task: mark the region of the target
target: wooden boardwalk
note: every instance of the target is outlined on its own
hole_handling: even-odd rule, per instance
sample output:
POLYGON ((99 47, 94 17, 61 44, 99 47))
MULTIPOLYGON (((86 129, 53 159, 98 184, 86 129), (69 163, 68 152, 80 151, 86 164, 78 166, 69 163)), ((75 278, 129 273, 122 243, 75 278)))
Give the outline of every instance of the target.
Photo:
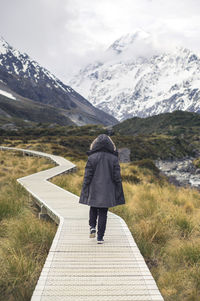
MULTIPOLYGON (((97 245, 96 239, 89 239, 89 234, 88 217, 89 207, 84 205, 79 204, 79 197, 47 181, 49 179, 59 174, 71 171, 76 167, 69 161, 61 157, 34 151, 17 149, 27 154, 42 157, 46 157, 55 162, 59 166, 18 179, 18 182, 26 188, 33 196, 42 209, 42 213, 50 215, 59 225, 44 266, 33 294, 31 301, 123 301, 130 301, 134 300, 147 301, 164 301, 151 274, 125 222, 118 216, 109 212, 104 245, 97 245)), ((0 147, 4 149, 17 150, 14 148, 0 147)))

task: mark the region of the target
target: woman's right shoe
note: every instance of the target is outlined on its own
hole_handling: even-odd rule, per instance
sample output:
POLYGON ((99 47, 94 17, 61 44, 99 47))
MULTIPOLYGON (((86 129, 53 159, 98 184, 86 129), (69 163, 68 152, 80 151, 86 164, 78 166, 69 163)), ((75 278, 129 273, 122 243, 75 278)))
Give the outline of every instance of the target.
POLYGON ((97 239, 97 244, 103 244, 104 242, 103 237, 102 239, 100 238, 97 239))
POLYGON ((95 238, 96 233, 96 229, 91 227, 90 230, 90 238, 95 238))

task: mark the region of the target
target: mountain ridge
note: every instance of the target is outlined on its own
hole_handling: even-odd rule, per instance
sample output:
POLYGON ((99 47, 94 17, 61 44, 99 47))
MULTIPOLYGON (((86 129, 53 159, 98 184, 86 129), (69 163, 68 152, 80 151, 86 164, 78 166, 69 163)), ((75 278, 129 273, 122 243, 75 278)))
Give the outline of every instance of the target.
POLYGON ((113 117, 95 107, 83 97, 74 90, 70 86, 66 85, 57 78, 46 69, 41 66, 35 61, 30 58, 27 54, 23 54, 9 45, 3 38, 0 38, 0 75, 1 83, 4 87, 6 91, 7 87, 12 91, 23 97, 42 104, 54 106, 56 108, 63 109, 65 110, 64 114, 74 122, 79 125, 90 123, 102 123, 106 125, 117 123, 117 120, 113 117))
POLYGON ((105 59, 103 56, 97 61, 88 65, 69 81, 70 85, 87 98, 92 104, 101 109, 112 114, 120 121, 136 116, 141 117, 146 117, 176 110, 200 112, 200 56, 188 49, 181 47, 177 47, 168 52, 161 49, 154 49, 154 41, 150 34, 141 31, 135 34, 123 36, 112 44, 105 53, 105 59))

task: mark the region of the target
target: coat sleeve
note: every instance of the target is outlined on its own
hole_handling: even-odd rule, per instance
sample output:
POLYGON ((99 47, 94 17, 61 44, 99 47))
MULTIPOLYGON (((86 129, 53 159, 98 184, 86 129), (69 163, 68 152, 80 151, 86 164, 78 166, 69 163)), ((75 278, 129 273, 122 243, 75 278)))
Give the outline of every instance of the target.
POLYGON ((118 183, 122 182, 121 174, 120 171, 120 167, 119 162, 117 157, 116 160, 114 162, 113 174, 113 178, 114 182, 118 183))
POLYGON ((125 204, 124 191, 123 193, 122 181, 120 169, 120 167, 119 162, 117 157, 116 160, 114 162, 113 175, 113 179, 115 183, 115 192, 116 204, 118 205, 125 204))
POLYGON ((90 160, 90 159, 89 157, 85 168, 85 172, 84 176, 83 185, 89 185, 93 177, 94 173, 94 169, 92 164, 90 160))
POLYGON ((93 177, 94 173, 94 169, 92 164, 90 160, 90 158, 89 157, 87 163, 85 167, 85 172, 83 182, 82 188, 80 196, 79 203, 86 204, 88 204, 89 188, 89 186, 93 177))

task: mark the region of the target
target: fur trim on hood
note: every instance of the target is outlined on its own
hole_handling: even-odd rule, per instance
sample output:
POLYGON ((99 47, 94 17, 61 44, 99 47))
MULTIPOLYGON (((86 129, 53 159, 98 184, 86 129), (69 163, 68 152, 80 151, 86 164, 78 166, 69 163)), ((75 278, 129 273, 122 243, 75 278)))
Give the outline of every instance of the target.
POLYGON ((90 151, 87 152, 88 156, 89 155, 95 152, 101 151, 110 152, 117 156, 118 156, 118 153, 115 145, 111 138, 105 134, 101 134, 91 143, 90 147, 90 151))

